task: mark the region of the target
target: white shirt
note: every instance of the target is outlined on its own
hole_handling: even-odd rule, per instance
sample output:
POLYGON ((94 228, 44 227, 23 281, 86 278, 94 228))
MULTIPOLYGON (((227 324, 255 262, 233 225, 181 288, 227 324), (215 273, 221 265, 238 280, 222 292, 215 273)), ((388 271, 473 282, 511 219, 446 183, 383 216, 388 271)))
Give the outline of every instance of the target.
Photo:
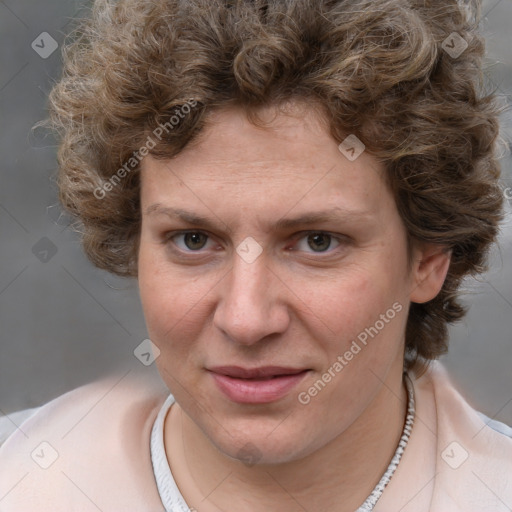
MULTIPOLYGON (((161 381, 152 384, 147 374, 136 375, 132 373, 91 383, 64 394, 38 409, 26 412, 29 417, 17 428, 7 417, 0 421, 0 431, 15 430, 0 447, 0 512, 187 512, 191 510, 178 489, 170 469, 164 447, 164 419, 175 399, 161 381)), ((443 366, 436 362, 423 376, 412 379, 416 398, 416 418, 409 441, 397 470, 375 508, 375 512, 509 512, 512 507, 512 429, 503 424, 491 420, 472 409, 451 384, 443 366)), ((24 416, 10 415, 17 422, 24 416)))
MULTIPOLYGON (((164 439, 164 424, 166 416, 170 408, 175 401, 171 393, 162 406, 154 423, 151 435, 151 456, 154 474, 158 490, 161 500, 166 512, 195 512, 194 508, 189 508, 179 490, 174 479, 170 468, 165 450, 164 439)), ((478 413, 484 422, 495 431, 512 438, 512 428, 497 420, 492 420, 482 413, 478 413)))

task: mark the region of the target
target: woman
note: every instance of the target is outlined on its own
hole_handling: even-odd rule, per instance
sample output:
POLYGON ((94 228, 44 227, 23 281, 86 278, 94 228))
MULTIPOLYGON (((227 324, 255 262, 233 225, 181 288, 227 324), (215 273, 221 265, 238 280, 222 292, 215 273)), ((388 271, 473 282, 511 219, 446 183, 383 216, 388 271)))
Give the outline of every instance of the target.
POLYGON ((384 0, 233 2, 225 0, 166 1, 100 0, 64 54, 64 74, 50 95, 51 120, 61 136, 59 183, 62 203, 84 223, 84 250, 96 266, 137 280, 150 339, 139 356, 148 363, 154 359, 166 388, 132 374, 93 383, 49 402, 27 420, 0 448, 0 510, 205 511, 459 511, 504 511, 512 508, 512 442, 510 429, 477 413, 457 394, 436 358, 447 350, 447 324, 464 316, 457 294, 462 278, 485 269, 485 255, 496 237, 503 210, 495 148, 498 110, 493 98, 479 91, 483 42, 475 29, 478 5, 459 6, 455 1, 436 2, 384 0))

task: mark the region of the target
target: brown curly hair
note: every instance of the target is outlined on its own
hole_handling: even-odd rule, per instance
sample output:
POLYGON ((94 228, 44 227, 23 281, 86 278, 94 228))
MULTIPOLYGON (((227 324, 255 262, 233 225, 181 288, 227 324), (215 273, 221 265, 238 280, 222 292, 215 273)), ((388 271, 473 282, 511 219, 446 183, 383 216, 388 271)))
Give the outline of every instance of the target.
POLYGON ((424 304, 411 304, 406 331, 406 367, 420 370, 447 350, 447 324, 459 319, 467 312, 457 299, 462 278, 485 270, 486 255, 503 217, 503 198, 498 184, 499 168, 495 153, 499 110, 493 93, 484 93, 482 74, 483 40, 478 31, 479 2, 467 0, 463 9, 453 0, 95 0, 90 17, 80 22, 63 49, 63 74, 49 96, 50 124, 60 135, 58 182, 61 202, 83 225, 83 248, 94 265, 120 275, 136 277, 141 216, 139 198, 139 162, 100 199, 96 191, 144 146, 155 130, 192 99, 195 106, 148 151, 156 158, 171 158, 197 138, 212 111, 231 105, 243 107, 252 122, 258 123, 257 109, 268 105, 279 106, 292 99, 304 101, 321 112, 334 138, 340 142, 349 134, 355 134, 366 146, 367 151, 385 164, 389 185, 408 233, 409 245, 415 240, 446 244, 452 251, 451 264, 443 288, 436 298, 424 304), (445 51, 447 46, 469 46, 457 57, 445 51))

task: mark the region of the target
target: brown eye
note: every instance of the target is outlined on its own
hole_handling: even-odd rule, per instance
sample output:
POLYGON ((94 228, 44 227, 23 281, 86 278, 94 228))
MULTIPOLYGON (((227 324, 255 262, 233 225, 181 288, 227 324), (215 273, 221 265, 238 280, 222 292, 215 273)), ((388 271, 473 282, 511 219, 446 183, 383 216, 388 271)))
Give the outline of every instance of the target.
POLYGON ((341 243, 340 238, 334 236, 328 233, 322 232, 309 232, 298 241, 297 246, 297 250, 303 251, 307 253, 329 253, 334 251, 341 243), (329 250, 334 239, 338 245, 332 250, 329 250))
POLYGON ((310 234, 307 238, 308 242, 308 246, 314 249, 318 248, 319 252, 323 252, 328 249, 331 243, 332 237, 325 233, 316 233, 310 234))
POLYGON ((167 244, 171 243, 177 247, 183 252, 194 252, 199 251, 205 247, 207 243, 209 237, 204 233, 197 231, 189 231, 187 232, 177 233, 173 235, 169 235, 165 237, 164 243, 167 244))
POLYGON ((199 232, 184 233, 184 242, 187 247, 192 250, 197 250, 203 248, 205 244, 208 237, 204 234, 199 232))

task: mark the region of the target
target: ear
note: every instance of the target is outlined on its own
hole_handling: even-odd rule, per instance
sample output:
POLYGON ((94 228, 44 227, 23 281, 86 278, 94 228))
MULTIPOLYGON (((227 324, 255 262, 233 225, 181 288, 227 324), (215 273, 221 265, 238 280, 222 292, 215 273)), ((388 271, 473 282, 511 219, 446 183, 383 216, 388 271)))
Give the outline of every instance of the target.
POLYGON ((429 301, 436 297, 440 291, 445 280, 449 267, 451 259, 451 251, 446 246, 432 243, 417 242, 413 252, 412 279, 412 287, 410 295, 410 301, 417 303, 424 303, 429 301))

